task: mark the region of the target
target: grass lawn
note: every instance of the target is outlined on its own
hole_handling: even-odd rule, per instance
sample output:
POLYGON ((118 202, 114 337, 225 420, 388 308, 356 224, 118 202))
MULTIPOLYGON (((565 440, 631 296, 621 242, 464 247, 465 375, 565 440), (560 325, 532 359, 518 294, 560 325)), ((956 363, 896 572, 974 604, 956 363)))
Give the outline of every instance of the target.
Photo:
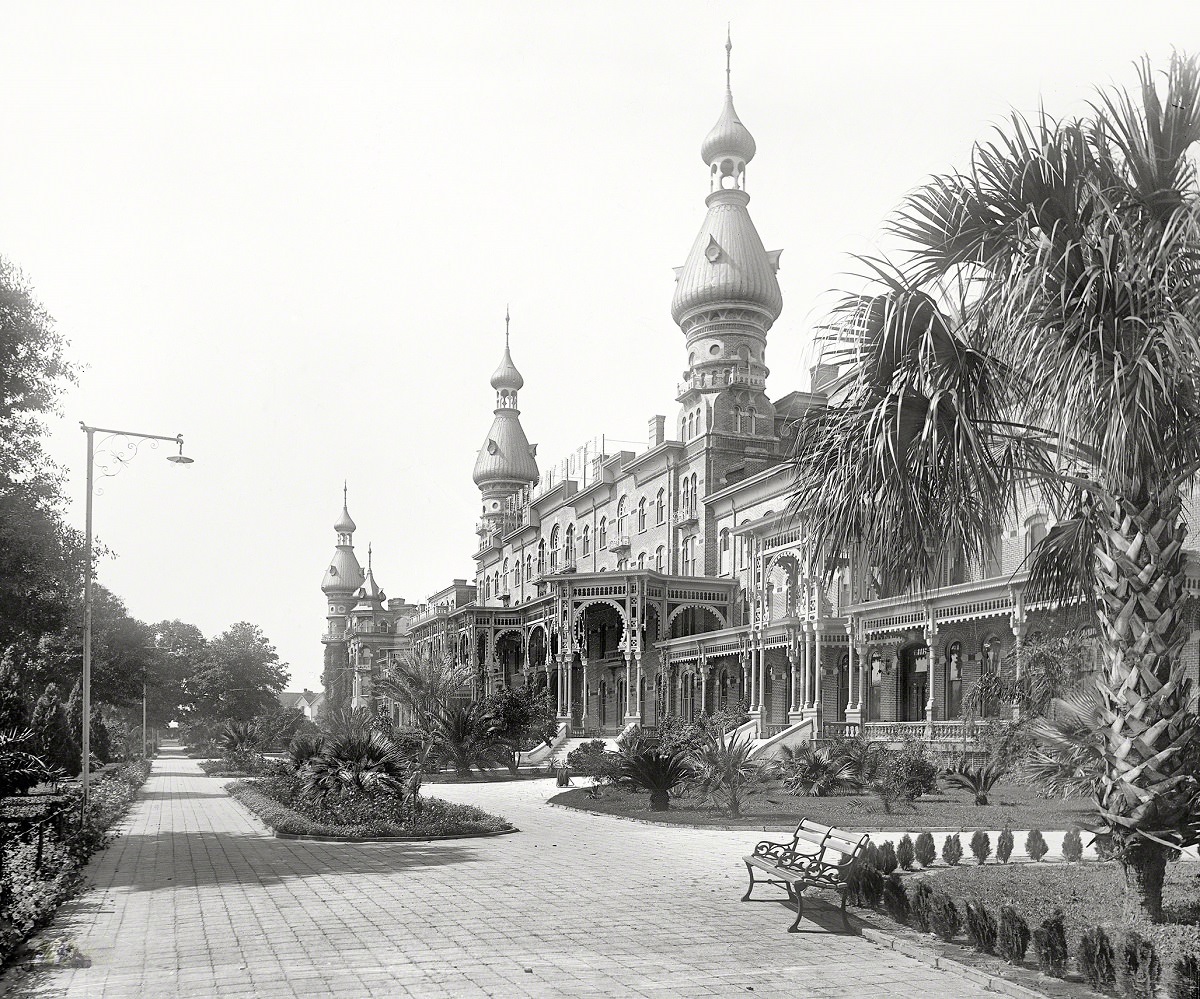
POLYGON ((693 797, 673 798, 668 812, 649 812, 648 794, 621 787, 605 787, 598 799, 590 798, 587 787, 569 790, 550 799, 554 803, 605 814, 628 816, 671 824, 762 829, 793 829, 802 817, 856 831, 946 830, 1001 829, 1007 822, 1013 829, 1067 829, 1083 824, 1091 810, 1088 801, 1039 798, 1029 787, 1003 783, 993 790, 989 806, 976 806, 968 793, 948 789, 921 798, 912 804, 896 803, 888 815, 877 796, 799 797, 786 793, 778 782, 768 782, 744 802, 740 819, 731 819, 725 811, 693 797))

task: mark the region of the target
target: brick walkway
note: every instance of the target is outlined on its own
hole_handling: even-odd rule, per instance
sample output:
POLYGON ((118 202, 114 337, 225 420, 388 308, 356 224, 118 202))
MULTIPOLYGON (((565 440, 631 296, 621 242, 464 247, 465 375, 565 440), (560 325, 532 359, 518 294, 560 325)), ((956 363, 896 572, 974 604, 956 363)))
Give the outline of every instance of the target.
POLYGON ((833 931, 841 923, 832 905, 808 905, 802 934, 785 933, 791 916, 775 901, 740 903, 745 871, 739 860, 756 834, 653 826, 548 807, 551 782, 448 786, 435 791, 448 799, 470 801, 512 820, 523 832, 504 837, 433 844, 305 844, 273 839, 190 760, 169 754, 160 759, 121 836, 88 870, 95 888, 64 908, 48 933, 72 938, 92 964, 85 968, 47 968, 0 979, 0 991, 12 996, 122 997, 469 996, 626 997, 722 996, 973 997, 990 994, 963 980, 833 931))

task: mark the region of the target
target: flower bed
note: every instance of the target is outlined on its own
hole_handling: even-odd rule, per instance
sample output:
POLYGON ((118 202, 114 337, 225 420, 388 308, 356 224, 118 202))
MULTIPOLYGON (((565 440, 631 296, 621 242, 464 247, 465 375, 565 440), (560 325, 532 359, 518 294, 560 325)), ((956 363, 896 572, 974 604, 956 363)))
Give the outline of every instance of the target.
MULTIPOLYGON (((7 962, 24 940, 49 920, 59 905, 77 891, 83 883, 82 869, 90 856, 112 841, 111 827, 126 813, 149 774, 150 763, 142 761, 126 766, 93 784, 86 814, 80 819, 79 792, 75 788, 56 796, 41 796, 39 804, 46 805, 53 801, 63 809, 61 825, 47 824, 42 845, 42 864, 38 867, 36 836, 8 842, 2 847, 4 852, 2 873, 4 906, 0 913, 0 964, 7 962)), ((5 801, 5 814, 28 814, 28 808, 5 801)))
POLYGON ((399 800, 388 796, 350 800, 349 796, 324 805, 306 800, 299 792, 295 779, 282 774, 267 778, 236 781, 226 786, 231 795, 278 833, 286 835, 357 839, 406 838, 422 839, 444 837, 488 835, 515 830, 507 821, 469 805, 456 804, 422 795, 416 817, 406 813, 399 800))
POLYGON ((739 819, 731 819, 726 813, 697 797, 672 798, 670 811, 649 813, 648 796, 623 786, 606 787, 599 798, 592 798, 586 788, 570 790, 551 798, 553 803, 604 814, 644 818, 671 824, 755 828, 792 829, 804 817, 836 827, 865 831, 904 831, 917 828, 939 831, 979 828, 1002 828, 1006 823, 1013 828, 1065 829, 1084 824, 1092 808, 1087 801, 1039 798, 1028 786, 1003 784, 994 790, 991 805, 975 806, 970 792, 953 790, 925 795, 912 803, 895 803, 889 815, 876 795, 852 795, 828 797, 801 797, 786 793, 777 781, 765 782, 748 796, 739 819))

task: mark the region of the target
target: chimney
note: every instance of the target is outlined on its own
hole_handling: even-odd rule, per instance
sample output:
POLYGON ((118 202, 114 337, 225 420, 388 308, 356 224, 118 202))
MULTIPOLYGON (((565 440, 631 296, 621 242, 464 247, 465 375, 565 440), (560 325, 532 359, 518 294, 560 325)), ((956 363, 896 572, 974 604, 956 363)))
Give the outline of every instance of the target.
POLYGON ((649 446, 653 448, 663 443, 665 439, 665 421, 666 417, 662 415, 654 415, 649 422, 649 446))

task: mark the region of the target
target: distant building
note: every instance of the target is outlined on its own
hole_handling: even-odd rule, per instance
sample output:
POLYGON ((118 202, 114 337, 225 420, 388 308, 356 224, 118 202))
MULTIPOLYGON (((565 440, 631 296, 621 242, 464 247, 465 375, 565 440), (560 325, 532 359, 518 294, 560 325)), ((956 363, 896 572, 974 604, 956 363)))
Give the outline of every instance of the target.
POLYGON ((316 722, 320 719, 326 699, 325 692, 316 692, 306 689, 300 692, 290 691, 281 692, 278 696, 279 703, 285 709, 299 709, 307 719, 316 722))
MULTIPOLYGON (((762 745, 860 732, 892 743, 914 734, 949 746, 967 743, 961 712, 964 687, 998 666, 1007 649, 1048 627, 1066 628, 1094 649, 1095 629, 1080 611, 1050 612, 1025 600, 1025 557, 1051 524, 1047 510, 1015 510, 985 565, 953 561, 936 587, 921 593, 880 593, 866 557, 825 583, 811 575, 804 522, 789 511, 794 426, 804 412, 827 403, 823 390, 838 371, 818 363, 811 371, 811 388, 772 399, 767 392, 766 341, 784 306, 776 277, 781 251, 767 251, 748 212, 745 169, 756 153, 755 141, 736 113, 728 84, 719 117, 700 148, 710 183, 703 222, 677 275, 671 312, 684 337, 686 360, 673 417, 651 416, 643 448, 626 451, 594 437, 563 461, 540 467, 522 425, 517 396, 524 383, 506 339, 500 363, 491 380, 496 408, 472 473, 481 498, 474 580, 456 580, 419 607, 388 600, 353 558, 353 524, 344 508, 334 557, 322 586, 328 599, 325 676, 331 701, 344 697, 397 717, 395 704, 371 688, 399 650, 453 658, 474 667, 476 692, 527 683, 549 691, 574 734, 615 734, 635 722, 651 728, 663 719, 744 705, 762 745)), ((1194 672, 1198 638, 1193 634, 1186 653, 1194 672)), ((1200 571, 1190 566, 1191 587, 1200 590, 1200 571)))

